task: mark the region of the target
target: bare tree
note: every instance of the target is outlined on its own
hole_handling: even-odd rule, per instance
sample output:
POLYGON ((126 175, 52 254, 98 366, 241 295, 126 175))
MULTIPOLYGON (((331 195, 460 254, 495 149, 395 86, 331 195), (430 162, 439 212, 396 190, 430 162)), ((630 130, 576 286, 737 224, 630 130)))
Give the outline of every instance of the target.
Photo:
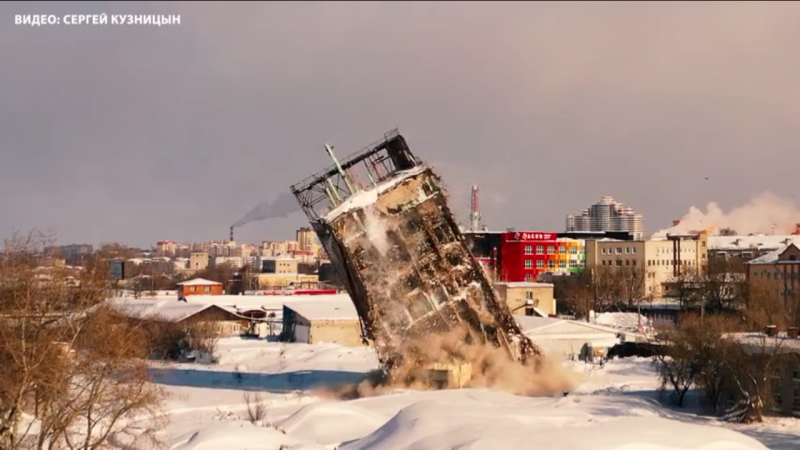
POLYGON ((783 327, 789 324, 794 315, 792 302, 787 302, 780 290, 782 285, 771 280, 766 280, 762 278, 754 278, 747 283, 743 295, 745 306, 743 315, 749 329, 758 330, 763 330, 766 325, 775 325, 779 327, 783 327))
POLYGON ((594 298, 594 289, 590 272, 584 271, 574 275, 553 277, 554 291, 554 296, 559 302, 559 311, 568 314, 572 314, 578 319, 589 319, 589 313, 592 309, 592 305, 594 298))
POLYGON ((622 298, 626 302, 629 309, 635 305, 639 305, 646 294, 645 289, 645 278, 646 274, 643 268, 636 266, 619 267, 616 272, 616 280, 620 285, 620 289, 622 293, 622 298))
POLYGON ((744 423, 762 422, 764 410, 775 405, 775 399, 773 395, 772 379, 780 377, 784 338, 777 336, 772 336, 749 334, 740 337, 736 343, 736 351, 729 352, 723 360, 727 371, 727 379, 729 383, 728 396, 732 403, 723 415, 725 420, 744 423))
POLYGON ((595 300, 594 304, 596 309, 600 311, 604 311, 612 309, 620 310, 623 305, 624 289, 623 285, 620 281, 620 275, 619 268, 613 267, 601 267, 595 268, 593 275, 592 282, 595 300))
POLYGON ((199 352, 212 356, 216 353, 218 342, 221 336, 221 330, 212 322, 199 321, 179 322, 174 322, 158 316, 126 318, 131 324, 144 330, 148 344, 148 348, 150 352, 150 357, 157 359, 178 360, 185 358, 192 352, 199 352))
POLYGON ((697 366, 693 349, 685 335, 676 330, 659 332, 656 343, 658 350, 652 359, 658 371, 661 392, 672 392, 677 406, 683 407, 686 394, 695 383, 699 368, 697 366))
POLYGON ((0 264, 0 448, 27 449, 97 449, 126 434, 129 444, 135 447, 155 442, 155 431, 160 423, 156 419, 134 433, 130 423, 132 419, 142 416, 156 418, 163 396, 162 390, 150 383, 145 359, 148 351, 142 330, 129 326, 105 306, 110 286, 108 262, 93 258, 74 280, 69 278, 63 268, 53 267, 42 270, 43 249, 51 238, 38 232, 26 235, 18 235, 5 243, 0 264))
POLYGON ((260 393, 251 394, 250 392, 245 392, 244 398, 247 409, 248 420, 252 423, 258 425, 263 425, 267 417, 268 408, 266 403, 260 393))

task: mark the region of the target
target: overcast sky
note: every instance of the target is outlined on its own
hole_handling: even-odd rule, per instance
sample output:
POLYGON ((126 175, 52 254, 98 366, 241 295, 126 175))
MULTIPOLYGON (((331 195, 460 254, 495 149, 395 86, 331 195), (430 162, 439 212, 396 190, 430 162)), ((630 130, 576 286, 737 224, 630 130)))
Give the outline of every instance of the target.
MULTIPOLYGON (((62 243, 119 241, 146 246, 160 240, 196 241, 227 238, 228 227, 254 206, 329 164, 322 145, 329 141, 344 155, 398 127, 419 156, 437 167, 451 194, 451 206, 466 220, 470 184, 480 184, 483 219, 489 227, 562 231, 566 214, 575 213, 608 194, 644 213, 647 231, 655 231, 693 206, 716 200, 728 209, 766 190, 797 201, 800 126, 800 3, 500 3, 399 3, 119 3, 69 2, 28 4, 0 3, 0 237, 22 229, 55 227, 62 243), (14 14, 104 13, 181 14, 180 26, 14 26, 14 14)), ((289 237, 306 219, 299 213, 288 218, 247 224, 238 231, 239 241, 289 237)))

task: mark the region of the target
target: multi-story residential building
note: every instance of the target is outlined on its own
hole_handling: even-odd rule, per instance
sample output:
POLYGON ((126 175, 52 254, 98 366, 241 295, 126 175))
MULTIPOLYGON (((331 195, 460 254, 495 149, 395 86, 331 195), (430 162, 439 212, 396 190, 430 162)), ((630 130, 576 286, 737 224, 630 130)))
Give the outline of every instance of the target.
POLYGON ((611 196, 603 196, 601 200, 583 211, 580 215, 568 215, 566 218, 566 232, 581 231, 593 231, 597 232, 614 231, 624 231, 633 233, 635 239, 643 239, 644 228, 643 217, 635 212, 632 208, 624 206, 622 203, 616 202, 611 196))
POLYGON ((214 259, 214 265, 217 266, 228 264, 236 268, 241 268, 244 264, 246 258, 239 256, 215 256, 214 259))
POLYGON ((261 247, 261 254, 264 256, 280 256, 289 254, 289 252, 300 249, 297 241, 286 240, 288 241, 263 241, 261 247))
POLYGON ((197 271, 206 269, 210 265, 211 256, 209 253, 203 252, 193 252, 190 256, 189 261, 189 265, 188 269, 197 271))
POLYGON ((296 230, 296 240, 298 244, 298 250, 307 251, 311 251, 313 246, 316 244, 316 235, 314 231, 309 227, 304 227, 296 230))
POLYGON ((172 241, 158 241, 156 248, 156 254, 160 256, 175 257, 177 249, 178 246, 176 242, 172 241))
POLYGON ((772 287, 779 293, 784 300, 797 299, 800 294, 800 249, 794 242, 784 246, 745 263, 746 269, 746 278, 752 289, 758 285, 772 287))
POLYGON ((705 274, 708 260, 708 236, 705 231, 697 234, 677 235, 670 235, 665 240, 638 240, 632 241, 610 240, 588 240, 585 247, 586 269, 595 272, 603 270, 624 269, 642 273, 642 295, 660 299, 664 294, 664 284, 681 275, 690 273, 705 274))

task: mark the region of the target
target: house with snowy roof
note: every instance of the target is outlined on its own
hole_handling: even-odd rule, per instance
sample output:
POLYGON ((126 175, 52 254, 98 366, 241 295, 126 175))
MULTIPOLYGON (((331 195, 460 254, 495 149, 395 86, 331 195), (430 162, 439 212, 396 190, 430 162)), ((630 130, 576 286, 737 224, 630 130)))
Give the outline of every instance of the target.
POLYGON ((746 261, 783 248, 790 244, 800 245, 800 234, 796 235, 771 235, 757 234, 759 235, 737 236, 709 236, 708 249, 709 247, 709 258, 741 258, 746 261))
POLYGON ((800 293, 800 249, 793 242, 782 247, 751 260, 745 263, 748 283, 752 286, 756 284, 761 285, 773 285, 781 294, 785 298, 800 293))
POLYGON ((201 323, 212 324, 217 328, 221 336, 236 336, 241 334, 248 326, 250 318, 241 314, 235 309, 209 302, 182 301, 174 298, 146 299, 115 298, 109 301, 109 305, 123 315, 133 319, 145 321, 185 324, 201 323))
POLYGON ((179 297, 184 298, 191 295, 223 295, 223 287, 222 283, 201 278, 196 278, 189 280, 177 284, 179 297))

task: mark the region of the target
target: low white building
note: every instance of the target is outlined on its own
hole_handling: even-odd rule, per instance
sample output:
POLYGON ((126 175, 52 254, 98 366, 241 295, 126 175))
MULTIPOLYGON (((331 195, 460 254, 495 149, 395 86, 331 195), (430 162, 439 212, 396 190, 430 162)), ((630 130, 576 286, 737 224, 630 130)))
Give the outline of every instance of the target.
POLYGON ((345 297, 335 300, 311 301, 289 301, 284 304, 282 340, 290 342, 306 343, 310 344, 326 342, 335 343, 345 346, 355 347, 364 345, 361 335, 361 329, 359 317, 355 307, 349 297, 345 297))
POLYGON ((583 322, 545 317, 515 316, 524 334, 530 338, 546 355, 561 356, 567 359, 585 359, 590 353, 594 356, 607 353, 608 349, 620 343, 621 336, 618 330, 583 322))

